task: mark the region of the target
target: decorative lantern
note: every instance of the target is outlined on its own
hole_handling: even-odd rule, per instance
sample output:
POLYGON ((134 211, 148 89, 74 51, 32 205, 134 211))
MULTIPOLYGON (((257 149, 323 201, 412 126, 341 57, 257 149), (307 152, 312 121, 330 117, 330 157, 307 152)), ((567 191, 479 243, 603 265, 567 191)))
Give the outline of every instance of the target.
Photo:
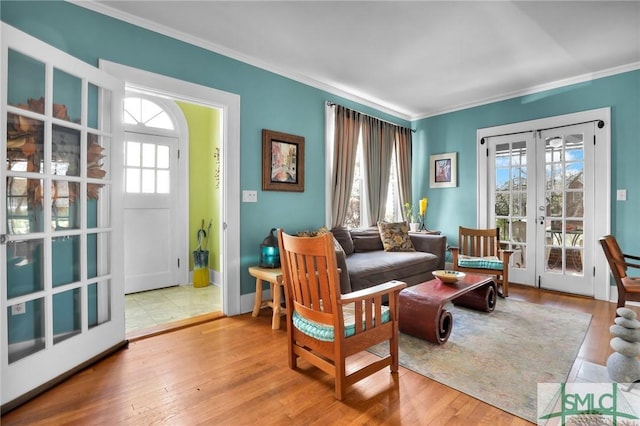
POLYGON ((280 259, 278 242, 277 238, 274 234, 277 228, 272 228, 269 235, 265 238, 260 246, 260 267, 267 268, 276 268, 280 267, 280 259))

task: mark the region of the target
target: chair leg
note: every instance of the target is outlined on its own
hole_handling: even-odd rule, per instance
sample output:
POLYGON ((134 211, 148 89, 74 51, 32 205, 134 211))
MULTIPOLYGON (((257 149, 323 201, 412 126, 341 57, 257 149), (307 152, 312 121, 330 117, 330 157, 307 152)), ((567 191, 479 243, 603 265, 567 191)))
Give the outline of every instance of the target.
POLYGON ((389 343, 390 347, 391 362, 390 369, 392 373, 398 372, 399 366, 399 358, 398 349, 399 343, 398 339, 399 337, 398 326, 396 321, 396 326, 389 343))
MULTIPOLYGON (((295 352, 295 348, 294 347, 295 343, 292 337, 290 336, 289 335, 288 348, 288 360, 289 368, 292 369, 296 369, 297 365, 297 360, 298 356, 295 352)), ((289 322, 288 327, 290 327, 293 325, 289 322)))
POLYGON ((335 397, 340 401, 342 401, 345 395, 345 382, 346 384, 345 376, 346 372, 345 361, 344 359, 339 359, 335 361, 335 397))

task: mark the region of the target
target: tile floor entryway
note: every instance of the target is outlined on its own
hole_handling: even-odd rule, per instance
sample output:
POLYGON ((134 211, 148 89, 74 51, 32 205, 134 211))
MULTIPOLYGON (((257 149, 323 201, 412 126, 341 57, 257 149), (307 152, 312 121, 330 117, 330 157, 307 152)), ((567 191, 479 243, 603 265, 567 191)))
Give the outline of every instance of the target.
POLYGON ((186 319, 196 316, 218 311, 222 311, 221 290, 218 286, 211 285, 207 287, 195 288, 191 285, 183 285, 125 295, 125 311, 126 333, 186 319))

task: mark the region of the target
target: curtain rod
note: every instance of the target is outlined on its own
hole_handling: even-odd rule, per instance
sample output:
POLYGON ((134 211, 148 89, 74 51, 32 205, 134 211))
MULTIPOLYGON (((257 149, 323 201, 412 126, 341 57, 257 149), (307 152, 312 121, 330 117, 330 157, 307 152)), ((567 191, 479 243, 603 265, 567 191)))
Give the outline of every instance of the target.
POLYGON ((494 135, 482 137, 479 143, 484 144, 486 138, 506 136, 529 133, 532 132, 538 132, 557 129, 570 126, 585 124, 597 122, 598 128, 603 128, 605 124, 603 120, 597 119, 599 120, 591 120, 575 123, 568 124, 546 128, 527 130, 516 132, 494 135))
MULTIPOLYGON (((363 115, 374 118, 382 122, 387 123, 393 125, 397 127, 409 129, 413 134, 417 131, 415 129, 407 128, 409 127, 402 126, 396 123, 391 122, 387 120, 382 119, 351 108, 343 107, 349 109, 363 115)), ((326 101, 327 106, 335 106, 339 104, 333 103, 335 102, 326 101)))

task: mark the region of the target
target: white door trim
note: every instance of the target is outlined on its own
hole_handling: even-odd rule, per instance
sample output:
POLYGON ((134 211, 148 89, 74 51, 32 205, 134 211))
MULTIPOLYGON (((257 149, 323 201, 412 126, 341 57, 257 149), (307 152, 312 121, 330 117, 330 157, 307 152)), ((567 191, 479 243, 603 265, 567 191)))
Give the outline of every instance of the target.
POLYGON ((136 88, 162 96, 221 109, 223 126, 222 159, 223 191, 222 228, 222 268, 223 312, 227 315, 236 315, 241 313, 240 296, 240 160, 240 96, 230 93, 123 65, 100 59, 99 67, 114 76, 124 80, 128 88, 136 88))
POLYGON ((576 124, 584 122, 601 120, 605 123, 603 128, 596 127, 596 136, 595 157, 599 159, 595 164, 595 183, 594 192, 599 205, 604 204, 604 208, 596 210, 594 216, 594 237, 592 242, 586 242, 593 245, 595 271, 594 272, 594 297, 599 300, 610 300, 611 290, 608 265, 598 242, 599 237, 610 233, 611 227, 611 109, 609 107, 586 111, 491 127, 477 130, 476 150, 477 174, 476 178, 478 199, 477 206, 477 226, 487 226, 488 220, 488 211, 482 207, 481 198, 487 194, 487 161, 482 161, 485 157, 485 146, 482 142, 482 138, 500 135, 545 129, 576 124))

